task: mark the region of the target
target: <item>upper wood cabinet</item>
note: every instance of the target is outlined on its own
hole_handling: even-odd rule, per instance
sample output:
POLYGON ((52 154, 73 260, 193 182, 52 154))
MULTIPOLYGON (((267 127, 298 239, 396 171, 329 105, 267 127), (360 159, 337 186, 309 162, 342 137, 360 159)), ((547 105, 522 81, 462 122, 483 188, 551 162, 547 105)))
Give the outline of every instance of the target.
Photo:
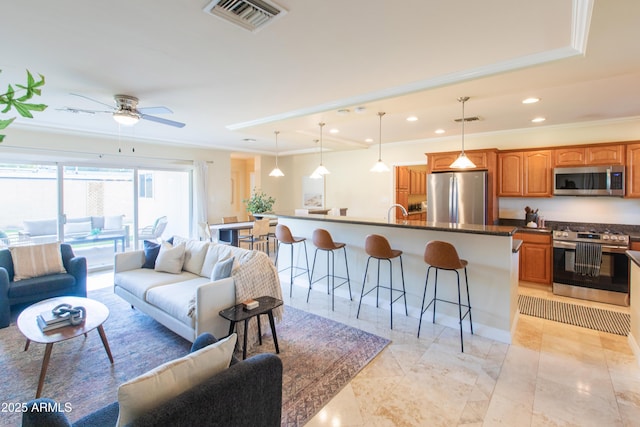
POLYGON ((409 173, 409 169, 403 166, 399 166, 395 168, 396 174, 396 189, 409 190, 409 179, 410 181, 409 173))
MULTIPOLYGON (((432 172, 447 171, 453 170, 450 166, 456 159, 461 152, 457 151, 455 152, 433 153, 427 154, 429 170, 432 172)), ((476 165, 476 169, 489 169, 490 165, 489 158, 491 151, 483 150, 472 150, 468 151, 465 151, 466 156, 476 165)))
POLYGON ((426 171, 416 170, 409 169, 409 195, 426 195, 426 171))
POLYGON ((626 197, 633 198, 640 198, 640 143, 628 144, 626 150, 627 167, 626 168, 626 197))
POLYGON ((552 194, 552 154, 551 150, 539 150, 535 151, 511 152, 503 152, 498 154, 498 196, 505 197, 550 197, 552 194))
POLYGON ((554 150, 554 165, 557 167, 565 167, 591 165, 623 165, 625 152, 623 144, 605 144, 594 146, 582 146, 558 148, 554 150))

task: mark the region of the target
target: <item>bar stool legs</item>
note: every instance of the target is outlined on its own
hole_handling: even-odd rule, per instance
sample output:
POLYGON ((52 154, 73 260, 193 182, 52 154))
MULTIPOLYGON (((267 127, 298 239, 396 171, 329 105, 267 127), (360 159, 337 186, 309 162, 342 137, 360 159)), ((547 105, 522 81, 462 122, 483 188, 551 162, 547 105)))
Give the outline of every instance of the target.
POLYGON ((437 241, 430 241, 425 248, 424 260, 429 266, 427 270, 419 323, 418 331, 417 335, 419 339, 423 314, 433 305, 433 313, 432 322, 435 323, 436 309, 436 305, 437 301, 458 305, 461 351, 464 352, 463 333, 462 321, 468 315, 469 319, 471 334, 473 334, 473 328, 467 270, 467 261, 459 259, 455 248, 449 243, 437 241), (457 302, 437 298, 438 269, 453 271, 456 273, 457 283, 458 298, 457 302), (425 306, 429 275, 432 268, 436 269, 435 270, 434 295, 432 300, 425 306), (463 304, 461 298, 460 278, 459 269, 464 269, 467 299, 467 303, 463 304), (463 314, 463 308, 467 309, 463 314))
POLYGON ((408 315, 402 256, 402 251, 398 250, 393 250, 384 236, 377 235, 367 235, 365 242, 365 251, 369 256, 366 264, 363 281, 363 289, 360 298, 357 314, 358 319, 360 311, 363 297, 376 290, 376 307, 379 307, 379 289, 384 288, 389 289, 390 295, 390 328, 393 329, 393 304, 404 297, 405 315, 408 315), (377 276, 376 285, 365 293, 365 287, 367 274, 371 258, 376 259, 378 263, 377 268, 377 276), (392 259, 399 257, 402 283, 402 289, 393 287, 393 276, 392 259), (389 262, 389 287, 380 284, 380 263, 383 259, 389 262), (399 292, 400 294, 394 298, 394 292, 399 292))
POLYGON ((276 237, 278 244, 276 255, 275 264, 277 269, 280 247, 281 244, 285 244, 290 246, 290 266, 278 271, 278 273, 286 271, 288 268, 290 271, 290 298, 292 297, 293 279, 305 273, 306 273, 311 287, 311 277, 308 262, 308 256, 306 244, 306 239, 303 237, 299 238, 297 237, 293 237, 288 227, 284 225, 278 224, 276 227, 276 237), (302 243, 304 248, 304 256, 306 268, 302 267, 294 266, 294 244, 298 243, 302 243), (303 270, 298 273, 294 273, 294 270, 303 270))
POLYGON ((330 282, 331 280, 332 308, 332 312, 335 307, 335 289, 345 284, 348 285, 350 301, 352 297, 346 250, 346 244, 333 242, 330 234, 325 230, 321 229, 316 229, 313 235, 313 242, 316 247, 310 278, 313 279, 318 251, 319 250, 327 252, 327 274, 314 281, 310 280, 310 284, 307 297, 308 303, 312 284, 320 281, 326 277, 327 279, 327 293, 330 294, 330 282), (343 249, 346 271, 346 277, 335 276, 335 255, 334 250, 343 249), (336 286, 335 278, 344 280, 336 286), (331 266, 329 255, 331 255, 331 266))

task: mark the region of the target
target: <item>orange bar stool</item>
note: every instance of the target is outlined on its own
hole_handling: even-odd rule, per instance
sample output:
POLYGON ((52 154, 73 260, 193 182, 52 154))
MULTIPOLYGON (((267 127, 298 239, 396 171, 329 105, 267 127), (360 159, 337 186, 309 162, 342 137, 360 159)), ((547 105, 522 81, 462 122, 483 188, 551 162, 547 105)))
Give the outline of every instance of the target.
POLYGON ((392 249, 388 241, 384 236, 374 234, 366 236, 365 243, 365 252, 369 255, 366 266, 363 281, 363 289, 358 308, 357 317, 358 319, 363 297, 376 289, 376 307, 378 307, 379 293, 379 288, 389 289, 390 293, 390 321, 391 329, 393 329, 393 304, 399 299, 404 297, 405 315, 408 315, 402 259, 402 251, 398 250, 392 249), (376 285, 365 293, 365 285, 369 263, 372 258, 378 260, 378 268, 376 285), (402 289, 397 288, 393 288, 393 278, 392 259, 399 258, 402 281, 402 289), (384 286, 380 285, 380 263, 383 259, 389 262, 389 286, 384 286), (394 298, 394 293, 400 294, 394 298))
POLYGON ((278 242, 278 246, 276 254, 275 264, 277 268, 280 244, 290 245, 290 266, 278 271, 278 273, 285 271, 288 269, 290 270, 290 297, 292 297, 293 279, 305 273, 306 272, 310 285, 311 283, 311 277, 309 273, 306 243, 306 238, 302 237, 294 237, 288 227, 281 224, 277 224, 275 232, 276 238, 278 242), (305 254, 304 257, 307 268, 294 266, 294 245, 302 242, 305 254), (298 271, 303 270, 298 273, 294 275, 294 271, 298 271))
POLYGON ((444 302, 458 306, 460 331, 461 351, 464 353, 462 320, 468 315, 471 332, 473 335, 473 330, 467 271, 467 261, 459 258, 458 254, 454 246, 448 242, 438 241, 429 241, 425 247, 424 258, 425 263, 429 265, 426 277, 420 318, 418 330, 418 339, 420 334, 420 329, 423 315, 433 303, 433 323, 435 323, 436 309, 436 301, 444 302), (437 288, 438 270, 442 270, 455 271, 457 278, 458 298, 457 302, 437 298, 437 288), (426 295, 429 277, 431 268, 435 268, 434 297, 425 308, 426 295), (464 269, 467 298, 467 305, 461 303, 460 275, 458 270, 464 269), (467 309, 463 315, 463 308, 467 309))
POLYGON ((310 282, 307 298, 308 302, 312 284, 320 281, 326 277, 327 279, 327 293, 329 293, 329 286, 331 280, 332 294, 332 312, 334 309, 335 289, 345 284, 348 285, 350 301, 352 298, 346 250, 346 244, 342 243, 334 242, 330 233, 323 229, 316 229, 313 233, 312 240, 316 248, 310 277, 313 278, 318 251, 325 251, 327 255, 327 274, 316 280, 310 282), (345 262, 346 273, 346 277, 335 276, 335 256, 334 251, 343 249, 345 262), (336 287, 335 281, 336 277, 342 280, 336 287), (329 254, 331 254, 331 269, 330 266, 330 259, 329 254))

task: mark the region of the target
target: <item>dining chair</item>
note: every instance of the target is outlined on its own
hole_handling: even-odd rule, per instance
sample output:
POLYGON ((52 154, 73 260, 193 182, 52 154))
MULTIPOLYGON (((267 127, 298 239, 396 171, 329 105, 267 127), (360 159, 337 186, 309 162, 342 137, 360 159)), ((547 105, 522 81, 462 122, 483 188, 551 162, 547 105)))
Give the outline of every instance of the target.
POLYGON ((266 247, 266 252, 269 256, 269 236, 270 222, 269 218, 262 218, 264 219, 257 220, 253 222, 253 226, 251 230, 249 235, 245 236, 239 236, 239 246, 244 242, 249 243, 249 248, 253 250, 256 243, 257 244, 264 244, 266 247))
POLYGON ((210 227, 208 222, 199 222, 198 224, 199 236, 200 240, 209 241, 213 241, 213 238, 210 227))

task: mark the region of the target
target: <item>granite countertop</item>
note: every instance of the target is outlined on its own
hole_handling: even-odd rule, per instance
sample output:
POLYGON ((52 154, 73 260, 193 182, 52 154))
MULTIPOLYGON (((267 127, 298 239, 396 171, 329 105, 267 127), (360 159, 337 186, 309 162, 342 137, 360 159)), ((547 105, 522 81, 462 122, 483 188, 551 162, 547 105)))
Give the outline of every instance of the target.
POLYGON ((636 265, 640 266, 640 251, 628 250, 627 249, 626 253, 630 260, 634 262, 636 265))
POLYGON ((400 220, 392 218, 389 224, 386 220, 373 218, 362 218, 347 216, 319 215, 315 214, 298 215, 285 212, 282 213, 276 212, 274 216, 285 218, 290 218, 306 220, 337 222, 364 225, 374 225, 390 227, 399 227, 428 230, 490 235, 503 236, 512 236, 517 231, 517 227, 511 226, 504 226, 472 224, 459 224, 443 223, 419 220, 400 220))

